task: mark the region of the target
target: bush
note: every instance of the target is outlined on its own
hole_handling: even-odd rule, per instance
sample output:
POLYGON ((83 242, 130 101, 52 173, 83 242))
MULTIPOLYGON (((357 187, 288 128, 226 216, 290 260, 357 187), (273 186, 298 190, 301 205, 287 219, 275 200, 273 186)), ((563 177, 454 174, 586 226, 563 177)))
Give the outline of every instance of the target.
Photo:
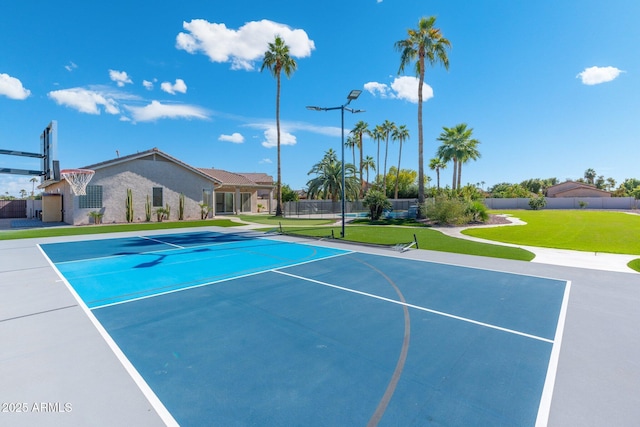
POLYGON ((370 189, 366 194, 363 200, 363 205, 369 208, 371 220, 377 220, 381 217, 384 210, 392 208, 392 204, 387 198, 385 194, 381 191, 370 189))
POLYGON ((425 203, 424 208, 423 206, 425 216, 436 223, 450 225, 460 225, 465 224, 471 221, 472 216, 468 211, 469 203, 465 201, 457 199, 452 199, 444 197, 436 197, 432 203, 425 203))
POLYGON ((489 219, 489 215, 486 206, 481 202, 476 200, 468 202, 467 213, 471 218, 472 221, 477 222, 485 222, 489 219))
POLYGON ((529 205, 531 209, 536 210, 541 209, 545 207, 547 202, 544 196, 538 196, 540 197, 531 198, 529 201, 529 205))

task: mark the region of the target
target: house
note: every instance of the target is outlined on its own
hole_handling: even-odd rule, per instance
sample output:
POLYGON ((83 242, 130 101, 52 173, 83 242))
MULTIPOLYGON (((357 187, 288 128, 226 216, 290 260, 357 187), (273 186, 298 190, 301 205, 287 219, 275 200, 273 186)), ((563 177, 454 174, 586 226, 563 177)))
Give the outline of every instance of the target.
POLYGON ((607 191, 596 188, 595 186, 584 183, 573 181, 567 181, 565 182, 548 187, 546 191, 546 197, 552 198, 569 197, 611 197, 611 193, 607 191))
MULTIPOLYGON (((169 219, 177 219, 180 197, 184 199, 184 219, 201 219, 202 215, 209 217, 224 214, 258 211, 258 190, 271 195, 273 188, 273 179, 265 174, 237 174, 218 169, 202 169, 191 166, 155 148, 149 150, 83 167, 96 172, 86 188, 86 195, 75 196, 66 180, 44 182, 39 187, 44 189, 43 204, 43 221, 61 221, 75 225, 91 223, 89 213, 96 211, 102 213, 102 223, 126 223, 126 208, 127 188, 132 190, 134 222, 146 221, 146 204, 151 206, 152 220, 156 220, 155 212, 159 209, 169 207, 171 213, 169 219)), ((270 210, 272 203, 267 203, 270 210)))

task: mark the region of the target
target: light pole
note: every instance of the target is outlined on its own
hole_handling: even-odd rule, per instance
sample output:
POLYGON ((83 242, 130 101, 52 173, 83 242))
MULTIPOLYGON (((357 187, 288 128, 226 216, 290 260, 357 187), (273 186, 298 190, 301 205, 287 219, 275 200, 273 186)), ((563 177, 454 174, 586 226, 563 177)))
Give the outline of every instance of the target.
POLYGON ((353 90, 348 94, 346 103, 337 107, 329 107, 307 106, 306 108, 310 110, 318 111, 341 110, 341 147, 342 157, 341 161, 342 167, 342 181, 341 202, 342 206, 341 213, 342 220, 341 227, 341 237, 345 238, 345 212, 346 208, 345 187, 345 160, 344 162, 345 152, 344 127, 344 110, 348 111, 352 113, 360 113, 365 111, 363 110, 355 110, 347 107, 351 101, 358 98, 362 91, 360 90, 353 90))

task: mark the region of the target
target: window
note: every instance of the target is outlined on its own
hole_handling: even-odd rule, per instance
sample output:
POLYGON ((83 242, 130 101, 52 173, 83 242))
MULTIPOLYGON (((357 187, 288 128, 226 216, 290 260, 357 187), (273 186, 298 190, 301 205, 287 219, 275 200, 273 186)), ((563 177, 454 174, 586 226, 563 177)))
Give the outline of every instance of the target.
POLYGON ((102 185, 87 185, 86 190, 86 195, 78 196, 79 204, 80 209, 88 208, 95 209, 100 209, 103 207, 102 194, 102 185))
MULTIPOLYGON (((215 192, 216 200, 216 213, 235 213, 235 193, 225 193, 215 192)), ((240 193, 240 205, 239 207, 241 212, 251 212, 251 193, 240 193)))
POLYGON ((163 207, 163 188, 161 187, 153 187, 152 201, 153 207, 163 207))

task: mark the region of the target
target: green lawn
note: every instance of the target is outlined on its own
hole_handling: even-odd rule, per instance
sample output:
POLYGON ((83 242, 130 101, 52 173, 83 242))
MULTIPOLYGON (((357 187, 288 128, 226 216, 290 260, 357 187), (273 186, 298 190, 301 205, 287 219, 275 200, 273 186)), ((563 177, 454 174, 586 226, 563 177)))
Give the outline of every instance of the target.
MULTIPOLYGON (((482 243, 453 238, 431 229, 423 227, 412 227, 408 228, 384 226, 348 225, 345 230, 345 240, 356 242, 368 243, 392 246, 401 243, 413 242, 415 233, 419 248, 429 250, 510 259, 528 261, 534 259, 534 254, 523 249, 482 243)), ((290 227, 286 229, 297 234, 319 237, 334 236, 339 238, 341 227, 335 227, 297 228, 290 227)))
POLYGON ((162 222, 121 224, 67 227, 58 227, 0 231, 0 240, 36 238, 79 235, 98 234, 121 232, 182 228, 210 226, 229 227, 243 225, 227 219, 218 219, 214 220, 162 222))
POLYGON ((462 232, 467 235, 492 240, 523 245, 585 251, 624 254, 640 254, 640 215, 634 215, 618 212, 579 210, 518 210, 516 211, 496 211, 492 213, 507 213, 519 218, 528 224, 524 226, 513 226, 489 228, 472 228, 462 232))

